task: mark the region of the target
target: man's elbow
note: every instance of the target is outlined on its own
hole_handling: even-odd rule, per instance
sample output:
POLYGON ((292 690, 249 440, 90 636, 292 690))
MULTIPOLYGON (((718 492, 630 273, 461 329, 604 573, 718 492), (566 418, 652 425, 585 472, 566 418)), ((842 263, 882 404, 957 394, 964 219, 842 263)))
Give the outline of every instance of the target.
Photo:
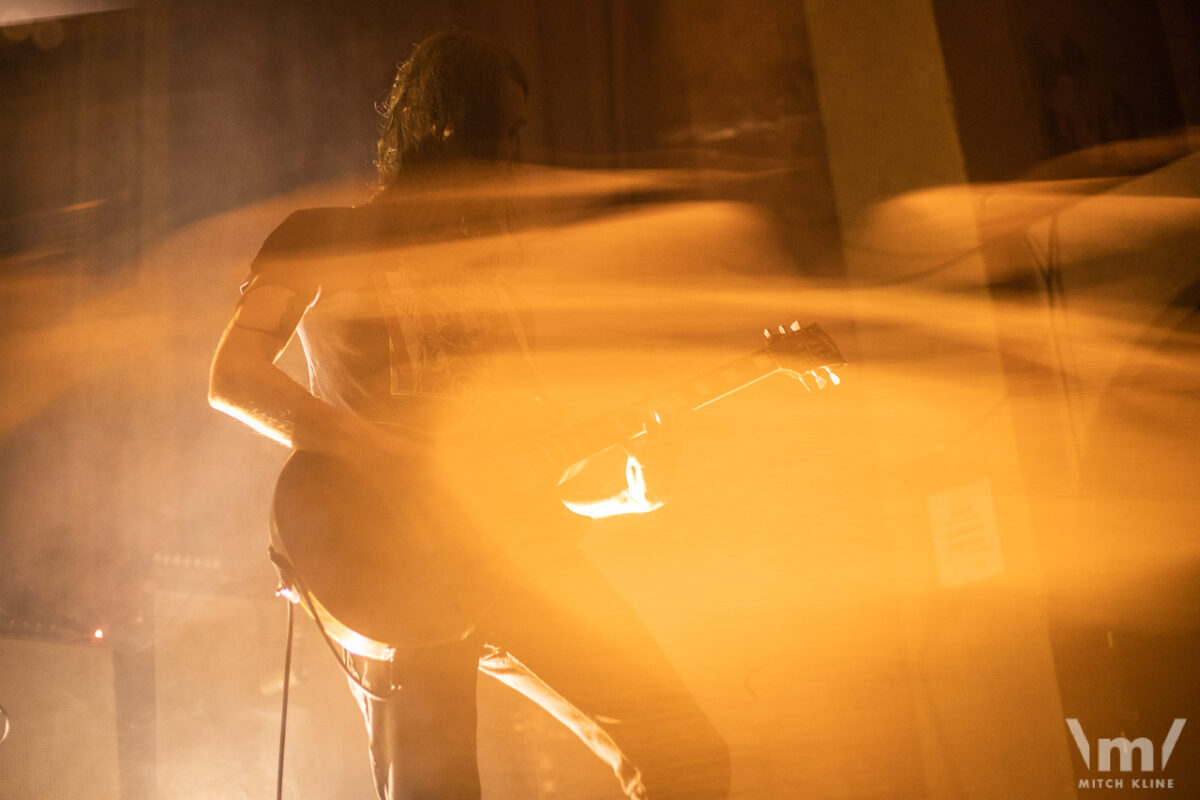
POLYGON ((293 447, 292 439, 269 414, 260 409, 255 399, 261 392, 253 369, 247 369, 237 362, 230 364, 221 359, 219 352, 210 370, 208 401, 211 407, 226 414, 256 431, 287 447, 293 447))
POLYGON ((218 351, 210 366, 207 397, 210 406, 218 410, 228 412, 232 399, 235 395, 235 388, 238 383, 235 370, 229 365, 229 359, 223 357, 222 351, 218 351))
POLYGON ((210 406, 217 410, 236 416, 235 412, 248 405, 247 399, 252 392, 254 368, 249 367, 240 359, 222 349, 217 350, 210 367, 208 390, 208 401, 210 406))

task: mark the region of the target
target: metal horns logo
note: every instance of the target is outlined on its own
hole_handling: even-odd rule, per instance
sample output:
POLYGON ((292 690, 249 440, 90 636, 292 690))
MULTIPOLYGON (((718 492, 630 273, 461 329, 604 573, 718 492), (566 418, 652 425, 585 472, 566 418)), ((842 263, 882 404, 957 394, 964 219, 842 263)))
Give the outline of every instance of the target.
MULTIPOLYGON (((1137 751, 1140 757, 1140 768, 1142 772, 1150 772, 1154 770, 1154 744, 1146 737, 1139 737, 1131 741, 1124 737, 1119 737, 1114 739, 1102 738, 1097 741, 1097 760, 1096 769, 1101 772, 1111 771, 1112 754, 1115 749, 1119 754, 1119 771, 1130 772, 1133 768, 1133 751, 1137 751)), ((1176 718, 1162 743, 1160 769, 1165 768, 1174 750, 1186 722, 1184 718, 1176 718)), ((1090 744, 1077 718, 1067 718, 1066 723, 1087 768, 1092 769, 1090 744)))

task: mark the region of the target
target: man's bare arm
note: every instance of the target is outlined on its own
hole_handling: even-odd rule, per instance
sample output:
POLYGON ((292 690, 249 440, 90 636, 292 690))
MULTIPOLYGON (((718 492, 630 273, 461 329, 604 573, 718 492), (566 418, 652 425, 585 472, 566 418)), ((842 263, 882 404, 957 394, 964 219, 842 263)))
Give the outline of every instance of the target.
POLYGON ((286 446, 357 459, 373 455, 400 457, 411 454, 412 441, 403 436, 385 432, 349 412, 332 406, 316 398, 275 365, 309 303, 289 288, 268 285, 255 288, 246 295, 223 334, 212 363, 209 388, 209 401, 211 405, 286 446))

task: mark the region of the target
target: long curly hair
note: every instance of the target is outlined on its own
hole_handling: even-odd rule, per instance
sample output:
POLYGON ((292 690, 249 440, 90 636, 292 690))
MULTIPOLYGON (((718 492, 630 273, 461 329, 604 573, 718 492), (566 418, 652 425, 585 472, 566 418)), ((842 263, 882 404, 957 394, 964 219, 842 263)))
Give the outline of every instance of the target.
POLYGON ((437 161, 444 158, 448 142, 453 138, 455 153, 492 161, 498 157, 501 139, 501 91, 505 80, 512 80, 527 93, 528 87, 524 72, 514 56, 505 48, 483 37, 465 31, 451 30, 433 34, 417 44, 409 58, 400 64, 388 96, 377 106, 382 120, 375 161, 381 190, 393 186, 407 166, 437 161))

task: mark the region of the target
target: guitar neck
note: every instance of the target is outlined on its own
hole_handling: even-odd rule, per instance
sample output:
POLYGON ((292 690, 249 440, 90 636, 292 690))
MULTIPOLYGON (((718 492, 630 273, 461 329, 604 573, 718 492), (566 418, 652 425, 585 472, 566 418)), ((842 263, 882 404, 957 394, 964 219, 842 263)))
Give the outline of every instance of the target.
MULTIPOLYGON (((542 485, 556 483, 570 466, 615 444, 645 435, 645 428, 647 408, 638 404, 632 404, 523 443, 516 454, 532 478, 542 485)), ((672 412, 698 410, 777 372, 780 368, 773 357, 763 347, 754 352, 678 384, 657 395, 665 409, 672 412)))

